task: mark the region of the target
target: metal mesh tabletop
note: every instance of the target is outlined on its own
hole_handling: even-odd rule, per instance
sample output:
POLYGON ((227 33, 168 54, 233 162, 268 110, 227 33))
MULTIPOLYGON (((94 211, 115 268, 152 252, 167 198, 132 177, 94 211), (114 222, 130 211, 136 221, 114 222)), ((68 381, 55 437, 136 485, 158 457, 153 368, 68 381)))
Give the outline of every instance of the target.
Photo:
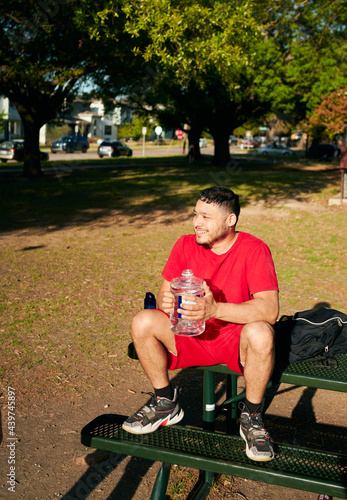
POLYGON ((275 368, 274 377, 278 379, 282 382, 303 385, 336 391, 347 392, 347 357, 345 353, 340 355, 335 355, 334 358, 337 363, 337 367, 328 367, 324 366, 319 362, 313 360, 290 364, 277 363, 275 368))

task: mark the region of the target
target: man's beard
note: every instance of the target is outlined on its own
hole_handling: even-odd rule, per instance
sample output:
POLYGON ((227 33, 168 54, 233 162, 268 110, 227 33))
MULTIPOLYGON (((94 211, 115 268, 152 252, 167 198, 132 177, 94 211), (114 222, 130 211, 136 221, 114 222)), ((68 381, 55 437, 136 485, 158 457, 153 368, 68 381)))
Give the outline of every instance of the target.
POLYGON ((228 232, 228 228, 224 227, 219 230, 213 233, 206 232, 204 235, 200 235, 200 237, 202 236, 206 236, 208 237, 203 240, 205 241, 199 240, 198 241, 199 235, 196 234, 196 242, 198 245, 205 246, 209 246, 213 243, 217 242, 219 240, 224 239, 228 232))

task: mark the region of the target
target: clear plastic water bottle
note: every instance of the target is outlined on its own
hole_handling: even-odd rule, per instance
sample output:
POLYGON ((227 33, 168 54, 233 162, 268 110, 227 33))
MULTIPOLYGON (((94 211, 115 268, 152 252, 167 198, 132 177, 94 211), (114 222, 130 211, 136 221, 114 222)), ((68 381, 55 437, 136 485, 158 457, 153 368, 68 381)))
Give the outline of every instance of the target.
POLYGON ((170 282, 170 289, 175 298, 174 308, 174 312, 170 314, 171 329, 176 335, 185 336, 197 336, 204 332, 205 328, 205 322, 201 320, 190 320, 182 319, 181 314, 177 313, 178 308, 184 308, 184 304, 194 304, 195 302, 183 299, 183 295, 193 295, 201 298, 204 294, 203 281, 201 278, 195 277, 192 270, 187 269, 182 272, 182 276, 174 279, 170 282))

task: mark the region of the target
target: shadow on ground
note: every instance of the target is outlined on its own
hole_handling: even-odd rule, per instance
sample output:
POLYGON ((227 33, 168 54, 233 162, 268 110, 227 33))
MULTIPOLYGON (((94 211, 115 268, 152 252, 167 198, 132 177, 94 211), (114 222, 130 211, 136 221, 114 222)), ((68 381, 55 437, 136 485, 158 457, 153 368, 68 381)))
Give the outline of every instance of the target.
POLYGON ((102 169, 63 169, 58 172, 53 170, 37 180, 22 179, 19 173, 1 173, 0 196, 5 216, 0 219, 0 230, 7 231, 31 227, 48 231, 55 231, 61 228, 86 224, 111 216, 126 216, 128 224, 149 224, 161 215, 161 222, 168 225, 173 221, 185 220, 193 207, 200 189, 212 185, 226 185, 240 192, 243 207, 251 203, 263 202, 268 206, 280 203, 289 198, 300 202, 310 194, 318 193, 339 179, 338 168, 328 170, 317 166, 317 171, 305 170, 300 163, 285 162, 277 163, 260 161, 253 157, 247 158, 242 157, 237 159, 233 158, 226 167, 214 167, 204 162, 188 165, 156 165, 124 167, 119 166, 102 169))

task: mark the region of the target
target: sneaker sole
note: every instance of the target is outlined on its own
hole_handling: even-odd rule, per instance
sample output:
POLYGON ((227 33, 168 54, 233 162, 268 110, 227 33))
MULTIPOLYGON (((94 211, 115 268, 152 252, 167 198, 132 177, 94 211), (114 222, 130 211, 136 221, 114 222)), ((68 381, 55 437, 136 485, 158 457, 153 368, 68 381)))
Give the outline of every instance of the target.
POLYGON ((261 455, 254 455, 249 447, 249 445, 246 437, 243 433, 241 426, 240 427, 240 435, 245 442, 246 446, 246 454, 248 458, 254 461, 263 462, 270 461, 274 459, 276 455, 271 456, 261 455))
POLYGON ((146 434, 154 432, 161 426, 168 426, 176 424, 182 420, 184 416, 184 412, 182 408, 181 408, 179 413, 172 418, 168 417, 162 421, 158 421, 153 424, 149 424, 145 427, 137 426, 132 427, 127 425, 126 426, 126 422, 123 423, 122 428, 129 433, 134 434, 146 434))

